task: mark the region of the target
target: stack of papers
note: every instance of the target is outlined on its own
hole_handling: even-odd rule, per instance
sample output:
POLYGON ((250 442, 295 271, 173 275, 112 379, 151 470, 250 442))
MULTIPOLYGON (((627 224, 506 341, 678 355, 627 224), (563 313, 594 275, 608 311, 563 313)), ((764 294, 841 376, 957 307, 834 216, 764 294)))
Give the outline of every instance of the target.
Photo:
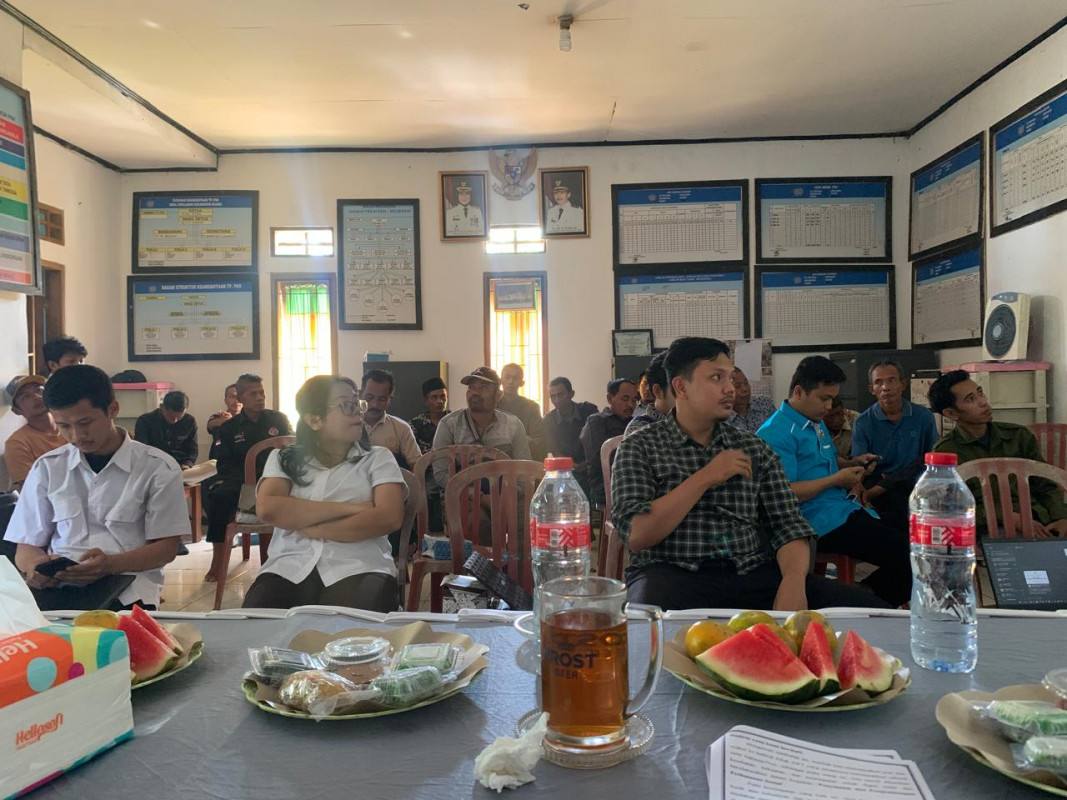
POLYGON ((711 800, 885 800, 934 800, 915 762, 904 760, 894 750, 834 749, 747 726, 735 726, 709 746, 706 762, 711 800))

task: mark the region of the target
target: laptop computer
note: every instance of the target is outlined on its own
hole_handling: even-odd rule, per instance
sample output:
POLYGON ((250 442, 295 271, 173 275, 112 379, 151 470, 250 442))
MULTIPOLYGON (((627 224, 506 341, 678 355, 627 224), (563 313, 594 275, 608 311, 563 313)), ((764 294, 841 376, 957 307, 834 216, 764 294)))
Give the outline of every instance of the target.
POLYGON ((983 538, 982 546, 997 606, 1001 608, 1040 610, 1050 611, 1067 608, 1067 540, 1061 538, 1047 539, 993 539, 983 538))

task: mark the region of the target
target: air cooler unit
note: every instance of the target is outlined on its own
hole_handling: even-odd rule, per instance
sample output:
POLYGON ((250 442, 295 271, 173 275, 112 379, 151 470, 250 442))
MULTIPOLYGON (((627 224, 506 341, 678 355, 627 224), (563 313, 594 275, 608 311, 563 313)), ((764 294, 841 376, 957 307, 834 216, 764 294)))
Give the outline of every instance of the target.
POLYGON ((986 308, 983 342, 984 356, 986 360, 1006 361, 1011 360, 1025 360, 1027 356, 1027 345, 1029 322, 1030 297, 1027 293, 1005 292, 993 296, 989 301, 986 308))

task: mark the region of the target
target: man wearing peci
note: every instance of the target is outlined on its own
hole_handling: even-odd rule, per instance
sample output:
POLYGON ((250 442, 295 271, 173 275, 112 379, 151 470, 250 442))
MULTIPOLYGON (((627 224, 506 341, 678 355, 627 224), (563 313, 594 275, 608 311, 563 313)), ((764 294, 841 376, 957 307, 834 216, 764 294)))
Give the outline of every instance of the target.
POLYGON ((446 231, 448 235, 462 236, 469 235, 482 235, 484 231, 483 217, 480 209, 471 203, 472 197, 472 190, 467 180, 460 180, 455 187, 456 203, 445 212, 446 231))
POLYGON ((584 233, 585 223, 584 213, 582 208, 571 205, 571 190, 562 180, 556 179, 554 183, 552 190, 554 204, 550 206, 546 212, 545 221, 545 232, 550 234, 567 233, 584 233))

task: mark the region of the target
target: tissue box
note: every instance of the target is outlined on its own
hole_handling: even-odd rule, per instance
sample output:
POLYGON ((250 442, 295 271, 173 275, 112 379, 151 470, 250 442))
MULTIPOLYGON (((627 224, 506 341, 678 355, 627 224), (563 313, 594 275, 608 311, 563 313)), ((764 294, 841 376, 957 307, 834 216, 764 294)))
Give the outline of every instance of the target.
POLYGON ((133 735, 129 650, 125 634, 116 630, 55 625, 0 639, 0 797, 10 798, 43 784, 133 735))
POLYGON ((461 609, 487 609, 489 605, 489 597, 486 588, 472 576, 450 575, 442 580, 442 613, 456 613, 461 609))
MULTIPOLYGON (((432 535, 428 535, 423 537, 421 544, 421 553, 424 557, 439 560, 451 560, 452 556, 451 551, 451 541, 449 536, 445 535, 438 536, 432 535)), ((468 540, 464 540, 464 560, 470 556, 473 551, 473 544, 468 540)))

